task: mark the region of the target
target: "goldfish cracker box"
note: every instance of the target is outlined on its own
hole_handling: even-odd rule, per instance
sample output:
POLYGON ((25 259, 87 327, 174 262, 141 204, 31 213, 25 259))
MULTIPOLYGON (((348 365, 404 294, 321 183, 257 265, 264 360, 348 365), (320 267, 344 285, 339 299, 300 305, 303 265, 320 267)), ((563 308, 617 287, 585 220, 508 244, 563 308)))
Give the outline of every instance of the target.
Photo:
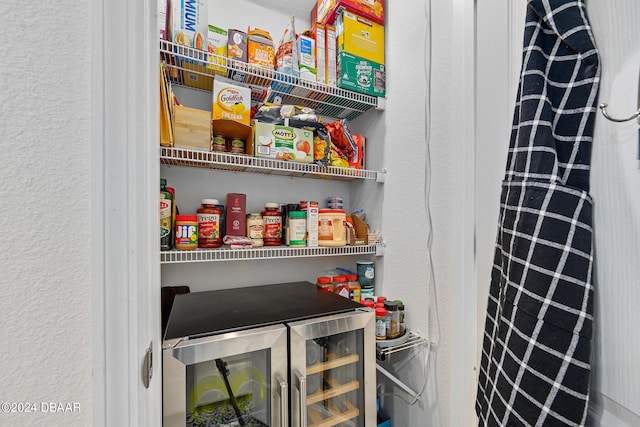
POLYGON ((223 119, 230 120, 249 126, 250 124, 251 98, 251 89, 223 77, 215 76, 213 86, 212 111, 212 121, 223 119))
POLYGON ((313 131, 286 126, 254 121, 253 126, 253 131, 254 135, 253 142, 253 156, 258 157, 294 161, 306 163, 312 163, 314 159, 313 142, 313 131))
POLYGON ((326 24, 333 24, 336 18, 336 15, 344 10, 350 11, 379 24, 384 24, 384 0, 317 0, 317 21, 326 24))

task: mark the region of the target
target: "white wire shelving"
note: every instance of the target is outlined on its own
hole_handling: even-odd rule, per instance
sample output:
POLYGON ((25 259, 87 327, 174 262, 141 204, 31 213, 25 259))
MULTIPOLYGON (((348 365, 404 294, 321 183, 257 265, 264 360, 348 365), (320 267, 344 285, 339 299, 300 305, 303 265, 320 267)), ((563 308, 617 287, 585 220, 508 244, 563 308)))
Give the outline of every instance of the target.
POLYGON ((216 152, 200 151, 169 147, 160 147, 160 160, 162 164, 173 166, 212 169, 236 172, 245 172, 306 178, 329 179, 344 181, 361 180, 374 180, 378 182, 384 182, 385 172, 372 170, 331 167, 321 167, 315 164, 295 162, 216 152))
POLYGON ((290 247, 286 246, 268 247, 244 248, 239 249, 224 247, 213 249, 180 250, 160 251, 160 257, 161 264, 187 263, 202 262, 225 261, 238 261, 308 257, 338 256, 353 255, 373 255, 380 256, 384 255, 385 243, 378 243, 369 245, 355 246, 331 247, 290 247))
POLYGON ((429 345, 429 340, 423 337, 418 333, 411 331, 407 331, 408 336, 403 339, 398 341, 398 344, 392 345, 384 345, 388 343, 381 341, 376 343, 376 356, 378 360, 382 361, 386 360, 388 356, 395 353, 413 348, 422 345, 429 345))
POLYGON ((313 108, 318 116, 352 120, 372 108, 384 109, 385 99, 335 87, 307 81, 262 67, 238 61, 162 40, 160 40, 160 57, 169 78, 173 83, 201 90, 212 91, 214 75, 229 77, 251 86, 253 100, 261 102, 266 100, 278 104, 288 104, 301 105, 313 108))

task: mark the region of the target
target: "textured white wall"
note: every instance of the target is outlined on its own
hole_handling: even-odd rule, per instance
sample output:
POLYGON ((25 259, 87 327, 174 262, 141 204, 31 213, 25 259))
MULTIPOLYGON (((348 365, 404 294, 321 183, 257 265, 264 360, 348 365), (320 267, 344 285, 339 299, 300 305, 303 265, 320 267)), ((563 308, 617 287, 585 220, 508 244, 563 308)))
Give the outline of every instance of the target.
MULTIPOLYGON (((598 113, 595 129, 592 159, 591 186, 594 202, 595 284, 595 308, 593 366, 593 408, 597 426, 640 426, 640 366, 637 355, 640 350, 637 327, 640 322, 638 307, 640 300, 640 194, 640 165, 638 161, 638 122, 612 123, 598 113)), ((586 4, 601 58, 602 72, 599 100, 609 104, 609 113, 618 117, 628 117, 638 109, 638 73, 640 69, 640 26, 640 3, 636 0, 591 0, 586 4)))
POLYGON ((3 232, 0 248, 0 323, 0 402, 31 402, 36 404, 36 413, 10 414, 0 411, 0 425, 43 426, 87 426, 91 424, 91 353, 90 196, 89 192, 90 112, 89 74, 90 70, 89 3, 66 0, 53 2, 2 2, 0 8, 3 23, 0 27, 0 91, 2 98, 0 108, 0 183, 0 228, 3 232), (42 413, 42 402, 79 404, 79 413, 42 413))

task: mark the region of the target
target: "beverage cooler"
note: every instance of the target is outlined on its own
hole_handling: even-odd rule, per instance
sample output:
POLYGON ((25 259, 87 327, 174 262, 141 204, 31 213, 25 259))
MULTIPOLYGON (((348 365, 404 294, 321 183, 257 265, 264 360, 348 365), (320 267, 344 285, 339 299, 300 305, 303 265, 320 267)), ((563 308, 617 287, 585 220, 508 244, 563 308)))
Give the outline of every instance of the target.
POLYGON ((374 313, 359 304, 333 293, 318 292, 314 284, 307 282, 290 283, 201 292, 176 296, 165 333, 163 345, 163 427, 266 426, 320 427, 339 426, 367 427, 376 425, 375 400, 375 348, 374 313))

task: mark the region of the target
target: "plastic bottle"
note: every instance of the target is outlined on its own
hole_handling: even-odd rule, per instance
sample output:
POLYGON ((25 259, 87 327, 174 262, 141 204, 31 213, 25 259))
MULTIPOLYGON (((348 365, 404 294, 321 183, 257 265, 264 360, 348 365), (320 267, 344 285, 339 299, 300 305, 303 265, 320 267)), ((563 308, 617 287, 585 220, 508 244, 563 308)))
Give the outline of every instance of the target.
POLYGON ((261 212, 264 223, 264 238, 263 236, 264 246, 280 246, 282 243, 282 218, 281 213, 278 209, 278 203, 266 203, 264 211, 261 212))
POLYGON ((347 284, 347 280, 346 276, 335 276, 334 278, 333 276, 334 289, 335 293, 336 293, 348 299, 349 299, 349 285, 347 284))
POLYGON ((330 292, 333 293, 334 291, 334 286, 332 282, 330 277, 324 276, 322 276, 317 278, 317 282, 316 283, 318 291, 326 292, 330 292))
POLYGON ((378 307, 375 311, 375 330, 376 340, 386 340, 386 309, 382 307, 378 307))
POLYGON ((166 187, 166 179, 162 178, 160 180, 160 249, 164 251, 172 249, 171 238, 173 204, 173 197, 166 187))
POLYGON ((219 201, 216 199, 202 199, 202 206, 197 210, 198 230, 198 248, 217 248, 221 247, 223 243, 220 229, 222 212, 218 207, 219 201))
POLYGON ((345 277, 347 277, 347 281, 349 288, 349 298, 356 302, 361 302, 361 287, 358 281, 358 276, 355 274, 350 274, 345 277))
POLYGON ((166 187, 167 191, 169 191, 171 194, 173 198, 172 209, 171 232, 171 248, 175 250, 175 229, 176 215, 180 213, 177 207, 177 202, 175 190, 173 187, 166 187))
POLYGON ((192 250, 198 248, 198 219, 197 215, 177 215, 176 220, 176 249, 181 250, 192 250))

